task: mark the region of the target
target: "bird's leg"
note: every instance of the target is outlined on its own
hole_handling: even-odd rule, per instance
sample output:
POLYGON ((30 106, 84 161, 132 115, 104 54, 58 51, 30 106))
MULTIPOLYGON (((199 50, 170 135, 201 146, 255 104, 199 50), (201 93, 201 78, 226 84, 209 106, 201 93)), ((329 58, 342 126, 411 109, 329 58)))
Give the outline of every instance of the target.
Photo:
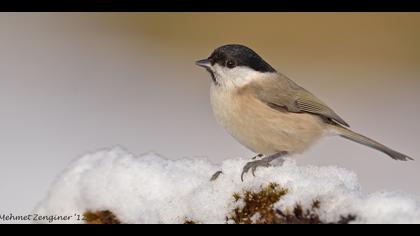
POLYGON ((258 160, 250 162, 249 162, 244 166, 243 171, 241 175, 241 179, 243 182, 243 177, 251 168, 253 176, 255 177, 255 171, 258 167, 263 166, 261 167, 266 167, 270 166, 270 162, 271 162, 274 160, 284 156, 288 154, 286 151, 282 151, 261 159, 262 160, 258 160))
POLYGON ((264 156, 263 154, 258 154, 251 159, 254 160, 257 158, 260 158, 264 156))
POLYGON ((218 171, 214 173, 211 178, 210 181, 214 181, 224 172, 220 171, 218 171))
MULTIPOLYGON (((217 180, 220 175, 224 173, 222 171, 218 171, 214 173, 211 178, 210 181, 214 181, 217 180)), ((254 160, 258 158, 260 158, 264 156, 263 154, 257 154, 256 156, 252 157, 252 160, 254 160)))
MULTIPOLYGON (((218 171, 214 173, 211 178, 210 181, 214 181, 217 180, 220 175, 224 173, 222 171, 218 171)), ((252 160, 254 160, 258 158, 260 158, 264 156, 263 154, 257 154, 256 156, 252 157, 252 160)))

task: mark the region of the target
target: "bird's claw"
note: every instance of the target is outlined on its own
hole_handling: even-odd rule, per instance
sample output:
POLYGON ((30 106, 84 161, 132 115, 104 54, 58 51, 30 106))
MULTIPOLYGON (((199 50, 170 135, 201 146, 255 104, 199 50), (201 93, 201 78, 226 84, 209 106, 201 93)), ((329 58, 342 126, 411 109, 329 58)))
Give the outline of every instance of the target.
POLYGON ((270 166, 270 162, 266 160, 262 159, 263 160, 260 160, 249 162, 244 166, 241 176, 241 180, 243 181, 243 177, 251 168, 251 172, 254 177, 255 177, 255 172, 258 167, 268 167, 270 166))
POLYGON ((214 173, 211 178, 210 181, 214 181, 217 180, 220 175, 224 173, 222 171, 218 171, 214 173))

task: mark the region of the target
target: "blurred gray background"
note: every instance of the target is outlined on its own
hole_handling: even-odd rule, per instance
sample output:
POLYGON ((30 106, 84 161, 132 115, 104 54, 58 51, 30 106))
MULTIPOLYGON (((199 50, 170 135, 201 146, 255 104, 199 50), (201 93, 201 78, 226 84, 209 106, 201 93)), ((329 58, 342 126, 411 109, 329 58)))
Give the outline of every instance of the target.
POLYGON ((43 13, 0 13, 0 214, 22 214, 30 212, 45 195, 51 182, 74 158, 99 149, 119 145, 136 154, 155 151, 171 159, 186 157, 207 157, 215 163, 234 157, 251 157, 253 154, 230 137, 215 121, 209 103, 210 76, 194 64, 195 60, 207 57, 215 47, 228 43, 240 43, 250 46, 278 70, 318 96, 333 108, 356 130, 417 159, 415 162, 396 162, 381 153, 340 138, 326 138, 308 152, 297 157, 299 165, 336 165, 356 172, 366 193, 381 190, 400 190, 420 195, 420 149, 419 145, 420 95, 420 14, 374 13, 271 13, 267 14, 247 13, 43 13))

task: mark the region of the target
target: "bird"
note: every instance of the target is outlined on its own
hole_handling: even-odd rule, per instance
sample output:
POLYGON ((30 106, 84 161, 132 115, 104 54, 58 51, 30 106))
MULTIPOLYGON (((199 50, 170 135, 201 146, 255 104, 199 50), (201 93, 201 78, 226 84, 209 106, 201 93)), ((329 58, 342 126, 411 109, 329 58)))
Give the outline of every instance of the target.
MULTIPOLYGON (((413 158, 392 149, 372 139, 351 130, 349 124, 327 105, 313 94, 296 83, 275 69, 253 50, 246 46, 238 44, 228 44, 216 48, 208 58, 196 61, 196 65, 204 68, 211 76, 210 96, 211 106, 217 122, 232 136, 240 143, 257 154, 254 158, 261 157, 261 159, 248 162, 243 168, 241 176, 242 182, 245 174, 252 170, 253 176, 258 167, 268 167, 272 161, 278 159, 282 160, 285 156, 302 153, 307 150, 323 137, 327 135, 340 136, 344 138, 380 151, 386 154, 394 160, 403 161, 414 160, 413 158)), ((212 179, 221 174, 218 171, 212 179)))

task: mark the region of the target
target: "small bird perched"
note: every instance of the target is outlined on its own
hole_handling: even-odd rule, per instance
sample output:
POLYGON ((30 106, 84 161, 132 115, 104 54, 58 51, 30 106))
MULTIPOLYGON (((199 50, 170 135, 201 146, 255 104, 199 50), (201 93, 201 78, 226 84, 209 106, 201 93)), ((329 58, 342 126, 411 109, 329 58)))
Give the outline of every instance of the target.
POLYGON ((284 156, 303 152, 326 134, 334 134, 383 152, 393 159, 402 161, 413 160, 412 158, 389 148, 369 138, 348 129, 349 125, 335 112, 319 99, 284 75, 278 72, 251 49, 242 45, 231 44, 218 47, 207 59, 196 61, 197 65, 205 68, 210 74, 212 79, 211 90, 211 105, 217 120, 228 132, 242 144, 263 158, 246 164, 243 170, 241 177, 250 170, 254 173, 258 166, 268 166, 271 161, 284 156))

